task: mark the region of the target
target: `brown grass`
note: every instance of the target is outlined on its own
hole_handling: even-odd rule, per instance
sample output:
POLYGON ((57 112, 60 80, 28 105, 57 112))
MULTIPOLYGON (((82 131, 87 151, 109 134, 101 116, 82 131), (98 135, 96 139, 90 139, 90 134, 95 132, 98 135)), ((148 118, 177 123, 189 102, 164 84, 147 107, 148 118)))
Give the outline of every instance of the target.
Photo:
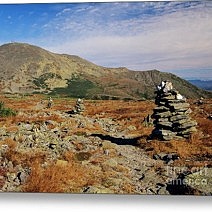
POLYGON ((1 141, 0 142, 1 145, 7 145, 10 151, 11 150, 15 150, 15 149, 17 145, 17 144, 14 140, 10 138, 7 138, 1 141))
POLYGON ((29 150, 17 151, 14 149, 10 148, 6 153, 5 156, 8 160, 13 162, 14 165, 22 164, 23 166, 27 166, 29 167, 36 161, 40 163, 41 164, 45 161, 48 156, 49 155, 45 152, 40 150, 29 150))
POLYGON ((93 185, 93 184, 98 182, 97 175, 98 177, 99 173, 97 173, 79 164, 72 161, 67 163, 69 164, 65 165, 57 164, 52 164, 45 168, 40 166, 39 162, 32 165, 32 171, 29 178, 27 182, 23 187, 23 191, 26 192, 62 192, 69 192, 73 193, 80 192, 80 191, 84 186, 93 185))
MULTIPOLYGON (((207 104, 199 106, 195 104, 191 99, 190 101, 193 112, 190 116, 198 122, 198 132, 192 135, 189 139, 180 141, 173 140, 169 142, 164 142, 156 140, 147 143, 147 138, 151 133, 153 127, 147 127, 143 125, 143 120, 148 114, 152 114, 152 111, 156 104, 150 101, 100 101, 84 100, 85 108, 84 116, 92 118, 107 118, 111 119, 118 124, 118 131, 125 131, 131 135, 143 137, 140 140, 140 148, 143 148, 150 157, 161 152, 170 153, 176 152, 180 157, 180 160, 175 161, 173 165, 178 165, 191 167, 205 166, 206 164, 211 166, 212 146, 212 121, 207 119, 207 115, 211 113, 212 100, 207 100, 207 104), (135 129, 126 131, 131 124, 135 129)), ((90 166, 83 166, 80 161, 76 159, 76 153, 69 151, 62 155, 61 159, 67 161, 67 166, 63 166, 55 162, 50 164, 46 167, 41 166, 44 162, 48 161, 48 154, 38 149, 33 151, 29 149, 18 151, 16 147, 21 142, 21 138, 16 142, 10 138, 0 141, 0 144, 6 144, 10 147, 5 156, 7 159, 12 161, 14 165, 19 164, 33 168, 26 184, 23 187, 23 191, 30 192, 80 192, 84 186, 101 184, 105 182, 109 177, 118 178, 113 170, 105 169, 98 171, 89 168, 95 165, 100 166, 110 156, 106 156, 101 152, 90 152, 92 156, 89 158, 90 166)), ((18 99, 1 97, 3 102, 9 107, 22 112, 22 114, 15 117, 0 119, 0 127, 4 126, 8 132, 16 132, 17 127, 17 123, 21 122, 38 123, 48 120, 52 120, 58 123, 63 123, 64 120, 56 114, 51 115, 47 117, 38 115, 29 118, 28 114, 38 114, 39 110, 36 109, 36 106, 41 100, 47 97, 36 95, 18 99)), ((105 133, 98 123, 91 124, 87 124, 87 126, 78 128, 76 120, 71 120, 64 126, 69 129, 67 135, 82 135, 87 136, 93 133, 105 133)), ((75 100, 71 99, 54 99, 54 106, 50 109, 42 109, 43 112, 48 112, 59 111, 63 112, 68 111, 75 105, 75 100)), ((130 183, 123 182, 123 188, 126 193, 131 193, 134 189, 130 183)), ((77 151, 83 151, 83 145, 78 142, 73 142, 77 151)), ((119 167, 120 171, 127 176, 127 170, 124 170, 123 167, 119 167)), ((48 125, 49 129, 55 128, 55 125, 48 125)))

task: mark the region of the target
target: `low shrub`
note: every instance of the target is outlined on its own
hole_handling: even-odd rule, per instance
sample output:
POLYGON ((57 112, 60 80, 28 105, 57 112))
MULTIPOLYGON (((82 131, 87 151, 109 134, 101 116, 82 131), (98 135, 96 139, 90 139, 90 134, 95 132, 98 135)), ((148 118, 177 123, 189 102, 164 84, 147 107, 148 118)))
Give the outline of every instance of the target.
POLYGON ((10 108, 6 108, 4 105, 4 102, 1 101, 0 104, 0 117, 7 117, 14 116, 18 113, 17 112, 10 108))

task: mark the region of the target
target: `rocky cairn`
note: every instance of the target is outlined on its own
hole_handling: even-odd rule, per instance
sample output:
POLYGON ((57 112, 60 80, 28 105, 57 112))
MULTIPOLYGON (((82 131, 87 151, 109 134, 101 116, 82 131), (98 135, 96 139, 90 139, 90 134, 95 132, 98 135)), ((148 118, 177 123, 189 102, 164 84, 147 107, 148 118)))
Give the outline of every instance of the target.
POLYGON ((160 85, 157 88, 155 102, 157 106, 154 110, 152 117, 154 120, 154 124, 155 128, 152 132, 151 138, 157 138, 161 140, 167 140, 188 138, 192 133, 196 131, 197 122, 190 118, 190 113, 192 112, 190 108, 190 104, 186 102, 186 100, 178 91, 174 89, 172 83, 166 81, 162 81, 160 85))
POLYGON ((85 108, 84 104, 82 99, 78 98, 76 102, 76 104, 72 112, 74 113, 72 114, 82 114, 84 112, 85 108))

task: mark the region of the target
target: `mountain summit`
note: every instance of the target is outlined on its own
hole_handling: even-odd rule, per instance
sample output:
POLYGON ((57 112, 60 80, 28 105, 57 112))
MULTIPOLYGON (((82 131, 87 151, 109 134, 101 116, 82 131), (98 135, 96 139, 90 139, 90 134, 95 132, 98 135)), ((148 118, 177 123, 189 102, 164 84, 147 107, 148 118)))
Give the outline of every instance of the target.
POLYGON ((4 93, 6 92, 13 93, 45 93, 67 95, 67 96, 88 98, 105 99, 146 99, 153 98, 156 85, 157 85, 163 80, 167 80, 171 81, 176 89, 180 91, 182 95, 189 98, 210 97, 211 93, 198 88, 186 81, 170 73, 161 72, 157 70, 141 71, 132 71, 122 67, 120 68, 108 68, 96 65, 86 60, 74 55, 60 54, 56 54, 43 49, 39 47, 23 43, 10 43, 0 46, 0 91, 4 93))

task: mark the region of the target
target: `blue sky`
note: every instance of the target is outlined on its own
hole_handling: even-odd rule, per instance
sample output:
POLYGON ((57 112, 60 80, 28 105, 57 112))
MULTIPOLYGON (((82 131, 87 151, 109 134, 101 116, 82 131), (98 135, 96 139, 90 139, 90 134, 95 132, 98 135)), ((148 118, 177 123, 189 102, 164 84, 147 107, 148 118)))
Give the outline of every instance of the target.
POLYGON ((212 1, 170 2, 127 2, 89 3, 37 4, 0 4, 0 44, 7 43, 13 41, 34 44, 54 52, 59 53, 75 54, 102 66, 111 67, 118 67, 123 66, 133 70, 140 70, 157 69, 161 71, 172 72, 184 78, 212 79, 212 1))

